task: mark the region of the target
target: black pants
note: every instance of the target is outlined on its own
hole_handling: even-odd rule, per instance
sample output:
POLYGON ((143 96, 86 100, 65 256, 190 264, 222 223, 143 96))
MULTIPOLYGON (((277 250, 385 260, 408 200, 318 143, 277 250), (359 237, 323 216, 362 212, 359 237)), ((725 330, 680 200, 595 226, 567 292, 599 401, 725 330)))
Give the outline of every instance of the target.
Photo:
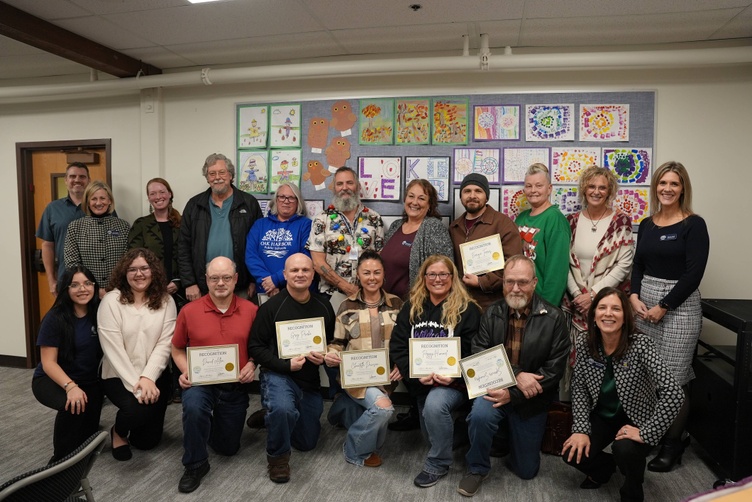
POLYGON ((114 428, 116 433, 124 438, 128 438, 130 444, 138 449, 147 450, 154 448, 161 441, 167 404, 171 398, 171 383, 169 370, 165 370, 155 382, 160 392, 160 396, 156 404, 140 404, 131 390, 125 388, 122 381, 118 378, 104 379, 103 384, 106 395, 118 409, 114 428))
POLYGON ((85 407, 85 411, 79 414, 75 414, 65 410, 66 400, 66 392, 47 375, 32 379, 32 390, 35 397, 40 403, 57 411, 57 415, 54 423, 53 440, 54 451, 52 461, 58 461, 76 449, 93 434, 99 430, 99 424, 103 400, 103 390, 100 382, 89 384, 78 384, 85 393, 88 401, 85 407))

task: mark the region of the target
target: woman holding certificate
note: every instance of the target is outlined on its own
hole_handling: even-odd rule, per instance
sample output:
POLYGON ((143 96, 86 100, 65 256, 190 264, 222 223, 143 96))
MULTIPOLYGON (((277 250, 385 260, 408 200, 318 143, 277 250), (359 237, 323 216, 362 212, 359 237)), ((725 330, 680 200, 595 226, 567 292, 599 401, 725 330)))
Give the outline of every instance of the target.
POLYGON ((452 449, 454 424, 451 413, 467 401, 467 393, 460 375, 458 360, 471 354, 471 339, 478 329, 481 315, 480 308, 467 292, 452 260, 443 255, 432 255, 425 260, 410 291, 410 297, 400 311, 390 344, 390 360, 396 364, 410 392, 417 399, 422 432, 431 446, 422 469, 414 480, 414 485, 425 488, 435 485, 439 479, 447 474, 453 458, 452 449), (419 356, 411 350, 411 339, 429 338, 438 345, 450 346, 452 340, 458 339, 460 347, 458 356, 444 357, 446 368, 423 375, 419 367, 425 365, 431 359, 431 351, 428 347, 419 356), (443 376, 449 374, 457 376, 443 376))
POLYGON ((576 362, 572 387, 573 418, 572 435, 565 441, 562 454, 564 461, 587 475, 580 487, 584 489, 594 489, 607 482, 618 467, 625 477, 620 493, 622 502, 644 500, 643 485, 646 458, 652 447, 658 444, 677 415, 684 399, 682 390, 649 337, 634 331, 634 320, 631 305, 625 293, 613 287, 606 287, 596 295, 589 310, 587 332, 579 336, 576 345, 576 362), (602 451, 610 444, 612 453, 602 451))
MULTIPOLYGON (((366 250, 360 256, 357 267, 358 292, 344 300, 337 313, 333 342, 328 347, 325 362, 330 368, 342 365, 341 352, 380 349, 388 350, 394 324, 402 302, 399 298, 384 291, 384 265, 379 254, 371 250, 366 250)), ((361 466, 378 467, 382 462, 378 452, 384 442, 388 423, 394 410, 384 385, 350 388, 346 382, 339 382, 345 386, 347 396, 339 399, 350 399, 366 411, 349 427, 344 449, 346 462, 361 466)), ((403 379, 395 364, 386 379, 392 383, 403 379)))
POLYGON ((164 372, 169 360, 176 317, 175 303, 167 291, 167 279, 161 261, 150 251, 142 247, 128 250, 114 268, 106 293, 101 302, 98 314, 98 326, 104 357, 102 368, 103 385, 106 395, 119 410, 111 434, 113 458, 123 461, 132 458, 130 445, 143 450, 154 448, 161 439, 166 408, 170 395, 171 384, 168 372, 164 372))

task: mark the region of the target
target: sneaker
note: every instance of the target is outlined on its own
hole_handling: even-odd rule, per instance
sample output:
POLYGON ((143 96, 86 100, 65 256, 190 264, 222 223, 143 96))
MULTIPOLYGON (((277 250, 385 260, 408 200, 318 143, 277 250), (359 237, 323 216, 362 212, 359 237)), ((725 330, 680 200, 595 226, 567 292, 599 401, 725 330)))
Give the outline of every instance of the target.
POLYGON ((419 487, 424 488, 434 486, 438 482, 440 478, 444 477, 448 473, 441 474, 437 474, 429 473, 425 471, 421 471, 418 475, 414 480, 414 484, 419 487))
POLYGON ((200 486, 202 478, 209 472, 210 468, 209 462, 208 461, 198 467, 193 469, 186 468, 179 482, 179 491, 183 493, 189 493, 195 491, 200 486))
POLYGON ((475 495, 479 489, 482 483, 487 478, 488 474, 484 475, 473 473, 467 473, 462 478, 458 486, 458 491, 462 496, 471 497, 475 495))

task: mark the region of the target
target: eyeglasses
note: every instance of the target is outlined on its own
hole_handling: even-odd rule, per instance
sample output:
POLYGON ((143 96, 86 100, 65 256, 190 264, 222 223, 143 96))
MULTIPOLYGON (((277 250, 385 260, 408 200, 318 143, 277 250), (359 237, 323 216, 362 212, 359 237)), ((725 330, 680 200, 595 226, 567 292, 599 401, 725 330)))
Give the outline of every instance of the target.
POLYGON ((68 287, 69 289, 74 290, 90 288, 94 286, 93 282, 87 280, 82 283, 74 282, 71 283, 68 287))
POLYGON ((223 178, 228 175, 229 171, 227 170, 219 170, 221 171, 217 171, 207 172, 207 178, 217 178, 215 177, 223 178))
POLYGON ((294 196, 289 196, 277 195, 275 199, 279 202, 293 202, 297 200, 298 199, 294 196))
POLYGON ((437 279, 438 278, 442 280, 444 280, 453 275, 451 274, 453 273, 428 273, 424 275, 428 278, 428 279, 433 281, 437 279))
POLYGON ((127 269, 127 273, 131 275, 135 275, 136 273, 140 272, 144 275, 148 275, 152 272, 149 266, 143 266, 141 267, 130 267, 127 269))
POLYGON ((502 284, 508 288, 513 288, 516 284, 520 289, 527 287, 533 283, 535 279, 525 280, 520 280, 504 279, 502 284))
POLYGON ((208 282, 212 284, 216 284, 220 282, 221 281, 224 283, 230 283, 234 278, 235 277, 231 275, 227 275, 225 276, 208 276, 207 278, 208 282))

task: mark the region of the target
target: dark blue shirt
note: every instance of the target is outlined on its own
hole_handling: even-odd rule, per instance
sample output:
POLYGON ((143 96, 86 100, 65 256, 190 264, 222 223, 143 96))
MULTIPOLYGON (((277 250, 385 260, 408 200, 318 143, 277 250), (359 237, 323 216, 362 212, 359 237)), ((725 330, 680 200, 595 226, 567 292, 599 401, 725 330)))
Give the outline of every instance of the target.
MULTIPOLYGON (((78 383, 94 383, 98 377, 98 369, 101 357, 101 348, 99 338, 96 330, 88 316, 76 320, 74 331, 75 356, 72 362, 63 361, 58 355, 58 363, 70 379, 78 383)), ((41 325, 37 341, 37 346, 55 347, 59 349, 62 342, 62 328, 59 324, 60 322, 53 314, 49 314, 44 317, 41 325)), ((45 376, 41 361, 35 370, 33 378, 45 376)))

